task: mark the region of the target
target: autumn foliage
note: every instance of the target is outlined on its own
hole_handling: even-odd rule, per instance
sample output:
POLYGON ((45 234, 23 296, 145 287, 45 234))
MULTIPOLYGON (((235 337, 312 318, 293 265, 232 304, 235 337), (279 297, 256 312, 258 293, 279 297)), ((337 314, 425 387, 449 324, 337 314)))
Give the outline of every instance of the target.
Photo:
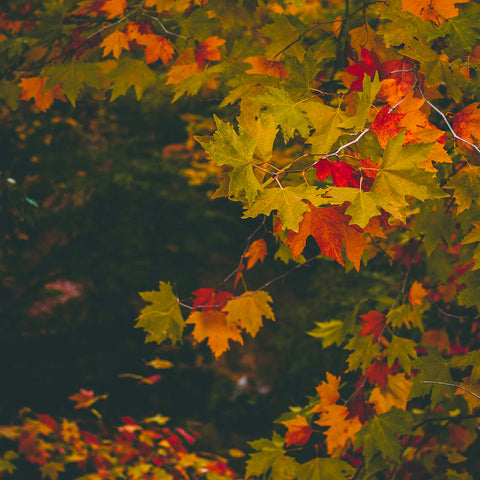
MULTIPOLYGON (((146 303, 134 325, 146 331, 146 341, 181 343, 186 335, 196 344, 205 342, 216 358, 248 337, 255 337, 265 322, 275 321, 272 298, 266 290, 277 278, 258 286, 253 273, 270 256, 285 263, 285 274, 317 261, 332 261, 353 274, 383 261, 396 276, 397 285, 366 295, 345 319, 322 319, 307 333, 318 339, 318 348, 330 348, 345 359, 339 376, 327 371, 305 406, 296 406, 282 416, 273 438, 251 441, 252 452, 246 466, 246 478, 297 479, 437 478, 472 479, 480 469, 477 456, 480 376, 478 305, 480 297, 480 43, 478 31, 480 4, 472 0, 351 2, 304 0, 261 2, 84 0, 79 2, 13 2, 0 18, 0 48, 6 60, 0 85, 3 112, 29 106, 40 115, 57 102, 69 102, 73 107, 85 97, 113 101, 132 89, 139 100, 147 89, 176 101, 188 96, 214 103, 214 130, 191 138, 185 150, 204 161, 192 164, 191 175, 219 181, 213 198, 226 197, 243 205, 243 218, 259 220, 235 268, 221 284, 178 293, 166 279, 159 279, 159 289, 140 293, 146 303)), ((187 478, 184 470, 161 477, 152 448, 166 448, 181 466, 181 447, 170 442, 173 431, 142 426, 130 420, 121 428, 118 443, 106 439, 101 445, 78 432, 77 463, 100 454, 94 450, 124 446, 143 466, 127 478, 187 478), (147 447, 137 444, 141 435, 147 447)), ((19 453, 35 464, 38 455, 56 458, 51 451, 65 441, 61 424, 44 416, 15 427, 2 427, 1 435, 20 442, 19 453), (32 444, 47 443, 43 449, 24 447, 31 440, 32 444)), ((90 478, 111 478, 118 465, 102 458, 90 478)), ((7 452, 2 469, 9 472, 14 453, 7 452)), ((67 460, 63 455, 51 468, 61 472, 67 460)), ((43 475, 58 478, 49 470, 43 475)))

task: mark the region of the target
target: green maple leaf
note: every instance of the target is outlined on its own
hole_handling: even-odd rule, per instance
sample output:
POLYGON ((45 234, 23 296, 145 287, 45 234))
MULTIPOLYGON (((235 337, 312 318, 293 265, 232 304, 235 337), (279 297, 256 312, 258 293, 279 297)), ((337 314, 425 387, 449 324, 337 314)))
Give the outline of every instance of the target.
POLYGON ((453 195, 458 206, 458 214, 470 207, 473 200, 480 206, 480 167, 468 165, 467 166, 455 174, 446 185, 445 187, 454 189, 453 195))
POLYGON ((100 87, 100 82, 99 78, 100 70, 96 63, 78 62, 73 60, 69 63, 64 63, 46 68, 41 77, 48 77, 46 84, 46 89, 50 89, 58 83, 62 83, 62 91, 66 96, 74 108, 79 94, 82 89, 85 85, 96 88, 100 87))
POLYGON ((434 381, 448 383, 453 383, 449 367, 445 359, 441 356, 436 348, 427 346, 427 355, 416 359, 411 365, 420 372, 413 379, 413 385, 409 395, 409 399, 423 396, 431 394, 431 404, 433 409, 443 399, 445 393, 452 390, 450 387, 429 383, 424 383, 424 381, 434 381))
POLYGON ((264 439, 257 440, 249 443, 257 452, 250 454, 250 458, 247 462, 246 471, 246 478, 254 476, 260 477, 266 475, 270 470, 271 474, 270 477, 278 480, 290 477, 294 478, 297 473, 299 465, 293 458, 285 455, 284 444, 284 439, 274 431, 272 440, 264 439))
POLYGON ((298 232, 299 224, 305 212, 309 209, 307 203, 302 200, 307 200, 316 207, 325 202, 321 195, 323 191, 313 186, 299 185, 279 188, 272 188, 266 189, 260 193, 253 204, 245 210, 243 218, 255 217, 261 214, 268 215, 275 210, 280 218, 283 228, 298 232))
POLYGON ((283 49, 288 48, 288 53, 296 57, 299 61, 303 60, 305 53, 305 48, 301 42, 296 41, 301 34, 306 31, 306 27, 297 17, 281 14, 273 14, 270 18, 274 21, 266 25, 260 29, 260 33, 264 36, 273 40, 265 47, 264 54, 265 58, 273 58, 283 49))
POLYGON ((316 458, 301 465, 298 472, 297 480, 345 480, 351 477, 355 471, 355 470, 350 464, 338 458, 316 458))
POLYGON ((208 68, 199 73, 183 79, 174 89, 175 93, 172 102, 174 102, 184 95, 193 96, 197 94, 200 89, 213 75, 221 73, 225 70, 225 66, 222 62, 222 64, 218 64, 208 68))
POLYGON ((364 75, 363 83, 363 87, 362 91, 356 93, 356 114, 344 120, 339 126, 345 129, 353 129, 354 132, 360 132, 364 127, 368 117, 371 108, 376 96, 380 89, 381 85, 378 74, 377 72, 372 81, 368 75, 364 75))
POLYGON ((475 3, 469 3, 462 8, 457 17, 446 19, 445 23, 439 27, 438 37, 448 37, 449 45, 443 52, 450 57, 462 57, 465 53, 473 50, 477 45, 480 32, 480 6, 475 3))
POLYGON ((371 218, 381 214, 380 207, 378 206, 381 202, 380 198, 377 194, 370 192, 365 192, 358 188, 336 187, 329 187, 324 197, 329 204, 340 205, 346 202, 350 203, 349 207, 346 209, 345 214, 351 216, 350 224, 355 224, 363 228, 367 225, 371 218))
POLYGON ((465 288, 460 292, 458 296, 458 300, 459 304, 468 307, 477 307, 480 303, 480 270, 476 269, 475 271, 468 272, 460 277, 461 282, 465 284, 465 288))
POLYGON ((16 110, 18 107, 18 100, 22 89, 17 84, 12 81, 4 80, 0 80, 0 99, 3 99, 11 110, 16 110))
POLYGON ((464 356, 453 357, 450 361, 450 366, 456 368, 466 368, 470 366, 473 367, 471 372, 470 379, 473 384, 477 383, 480 379, 480 350, 476 350, 468 353, 464 356))
POLYGON ((331 345, 335 343, 338 345, 342 340, 342 336, 343 322, 339 320, 333 320, 325 322, 314 322, 318 327, 306 333, 315 338, 322 338, 322 348, 326 348, 331 345))
POLYGON ((304 112, 303 102, 294 101, 286 90, 282 88, 276 88, 270 87, 268 92, 257 96, 254 101, 267 108, 268 113, 272 114, 274 121, 281 127, 285 141, 286 142, 293 137, 296 130, 302 137, 307 137, 309 133, 309 124, 308 119, 304 112))
POLYGON ((417 344, 413 340, 392 335, 392 339, 387 349, 387 358, 388 366, 391 367, 395 362, 398 359, 400 365, 407 374, 410 374, 412 366, 412 361, 417 358, 417 354, 415 348, 417 344))
POLYGON ((347 360, 349 366, 348 367, 347 371, 354 371, 359 368, 361 368, 363 374, 370 365, 378 352, 378 345, 373 343, 373 335, 360 336, 360 330, 357 326, 356 333, 344 348, 352 351, 347 360))
POLYGON ((315 132, 307 139, 307 143, 311 145, 311 152, 320 155, 325 155, 330 153, 332 147, 341 135, 346 132, 339 126, 345 121, 346 115, 340 108, 334 108, 324 104, 319 101, 312 101, 305 104, 305 109, 306 113, 315 132))
POLYGON ((147 333, 146 342, 155 342, 160 343, 169 338, 174 343, 178 341, 182 343, 182 337, 184 326, 184 321, 180 309, 177 297, 175 296, 169 283, 160 282, 159 287, 159 291, 139 292, 143 300, 152 303, 142 309, 135 326, 137 328, 143 328, 147 333))
POLYGON ((411 433, 413 422, 410 413, 397 408, 394 408, 383 414, 375 416, 357 433, 354 443, 354 448, 356 449, 363 445, 363 454, 368 468, 369 463, 379 452, 386 461, 391 461, 398 462, 402 450, 400 441, 398 435, 405 435, 411 433))
POLYGON ((240 125, 238 134, 230 123, 221 121, 218 117, 214 116, 217 128, 213 136, 207 140, 201 137, 194 137, 218 165, 229 165, 234 168, 230 173, 229 194, 234 197, 239 197, 244 193, 249 203, 253 201, 262 188, 260 183, 254 174, 253 167, 254 162, 253 157, 256 146, 256 138, 251 136, 247 130, 240 125))
POLYGON ((404 214, 401 209, 409 204, 404 198, 408 195, 423 201, 428 199, 446 197, 446 193, 438 186, 433 174, 418 167, 419 162, 425 159, 433 144, 404 145, 405 130, 388 142, 384 154, 383 160, 372 187, 371 193, 375 194, 380 206, 396 218, 404 220, 404 214))
POLYGON ((446 232, 451 232, 454 227, 455 222, 453 218, 445 212, 444 203, 443 199, 437 200, 428 200, 420 205, 420 213, 415 218, 415 222, 411 231, 423 237, 423 244, 429 257, 440 243, 444 242, 444 244, 449 245, 451 241, 446 232))
POLYGON ((157 81, 157 77, 153 71, 148 67, 144 61, 133 59, 129 57, 123 56, 117 63, 119 64, 107 74, 107 78, 112 81, 112 92, 110 100, 111 102, 121 95, 125 95, 128 89, 133 86, 136 94, 137 100, 141 98, 145 89, 154 85, 157 81))

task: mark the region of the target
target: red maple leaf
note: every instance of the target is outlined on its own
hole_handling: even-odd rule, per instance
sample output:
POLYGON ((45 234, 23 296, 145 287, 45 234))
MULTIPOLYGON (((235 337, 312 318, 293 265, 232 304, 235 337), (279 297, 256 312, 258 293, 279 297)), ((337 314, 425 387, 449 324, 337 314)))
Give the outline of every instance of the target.
POLYGON ((385 362, 379 360, 375 360, 366 371, 365 375, 368 379, 371 385, 378 384, 382 389, 386 388, 388 380, 387 376, 393 374, 392 370, 388 366, 385 362))
POLYGON ((374 311, 369 311, 367 314, 361 315, 362 321, 361 323, 362 327, 361 336, 364 336, 372 334, 374 338, 374 342, 378 342, 379 338, 383 331, 386 320, 386 316, 380 312, 374 311))
POLYGON ((369 128, 376 133, 379 143, 382 148, 386 147, 389 138, 394 138, 402 129, 402 127, 398 126, 398 122, 404 118, 404 114, 395 113, 390 111, 390 107, 387 105, 380 110, 369 128))
POLYGON ((229 292, 223 291, 216 291, 215 289, 207 288, 202 288, 193 292, 193 295, 196 297, 193 302, 193 310, 209 311, 221 309, 233 295, 229 292))
POLYGON ((355 169, 353 167, 342 161, 331 161, 324 157, 319 160, 315 165, 317 177, 321 182, 330 175, 332 175, 333 184, 338 187, 350 187, 348 186, 360 187, 354 176, 355 169))
POLYGON ((372 79, 376 72, 380 70, 382 66, 376 54, 367 50, 363 47, 361 50, 361 56, 363 60, 349 65, 346 69, 347 72, 357 77, 350 87, 350 91, 362 91, 363 87, 363 79, 366 73, 372 79))

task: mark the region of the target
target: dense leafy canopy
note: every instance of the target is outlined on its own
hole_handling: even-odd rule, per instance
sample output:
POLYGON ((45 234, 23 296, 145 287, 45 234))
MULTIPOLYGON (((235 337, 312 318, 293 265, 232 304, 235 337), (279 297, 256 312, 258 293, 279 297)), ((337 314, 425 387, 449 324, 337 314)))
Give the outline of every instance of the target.
MULTIPOLYGON (((194 137, 205 153, 195 175, 213 171, 220 183, 214 195, 242 203, 245 218, 259 219, 260 225, 250 237, 237 268, 228 278, 234 285, 197 289, 192 303, 178 299, 170 284, 161 279, 159 291, 141 293, 147 304, 135 324, 147 331, 147 341, 181 341, 187 325, 196 343, 206 341, 216 358, 230 348, 230 340, 243 344, 247 335, 255 336, 266 320, 275 320, 267 285, 252 287, 245 271, 259 267, 275 242, 276 256, 295 269, 319 257, 331 259, 348 270, 366 268, 382 256, 401 276, 394 289, 386 288, 356 306, 349 318, 320 321, 310 334, 321 339, 323 349, 335 345, 346 352, 343 376, 329 374, 305 407, 293 407, 279 421, 288 431, 251 443, 253 450, 245 475, 275 479, 356 478, 470 478, 479 468, 478 459, 470 454, 478 444, 475 430, 478 404, 475 392, 480 377, 478 305, 480 294, 478 255, 480 211, 480 108, 480 4, 474 0, 359 2, 300 0, 270 2, 127 0, 40 1, 10 2, 0 18, 1 96, 5 116, 27 103, 40 115, 57 102, 68 102, 74 107, 85 98, 113 101, 133 89, 138 100, 148 91, 173 98, 195 97, 215 104, 215 130, 194 137), (311 236, 319 247, 309 259, 303 256, 312 251, 311 236)), ((34 458, 53 480, 71 458, 53 464, 34 458)), ((129 478, 164 478, 145 463, 129 478)), ((2 430, 4 437, 20 440, 21 430, 2 430)), ((11 471, 12 452, 3 458, 3 471, 11 471)), ((35 435, 49 436, 51 432, 38 430, 35 435)))

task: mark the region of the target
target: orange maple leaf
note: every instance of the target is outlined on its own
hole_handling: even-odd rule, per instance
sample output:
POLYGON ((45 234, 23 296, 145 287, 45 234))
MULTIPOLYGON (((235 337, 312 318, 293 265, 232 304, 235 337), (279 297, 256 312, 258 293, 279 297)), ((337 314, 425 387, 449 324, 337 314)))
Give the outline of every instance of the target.
POLYGON ((245 59, 244 62, 253 65, 251 69, 246 71, 245 73, 250 74, 256 74, 267 75, 279 78, 287 78, 289 75, 284 68, 281 62, 266 59, 262 56, 252 56, 245 59))
POLYGON ((164 64, 166 66, 172 58, 174 54, 174 49, 168 40, 164 36, 149 33, 140 35, 135 38, 137 43, 145 47, 145 59, 147 64, 153 63, 160 58, 164 64))
POLYGON ((28 100, 33 98, 35 104, 40 110, 45 112, 51 105, 55 99, 67 101, 62 93, 62 88, 61 84, 58 84, 48 90, 45 90, 47 78, 33 77, 29 78, 22 78, 19 85, 22 89, 20 97, 21 100, 28 100))
POLYGON ((180 55, 179 55, 173 63, 167 75, 168 80, 165 84, 172 84, 177 87, 184 79, 189 78, 201 72, 201 70, 198 65, 195 59, 195 53, 193 48, 188 48, 180 55))
POLYGON ((415 281, 412 285, 410 290, 408 296, 409 301, 412 306, 418 305, 422 305, 422 301, 424 297, 428 295, 428 293, 420 282, 415 281))
POLYGON ((455 7, 455 3, 464 3, 470 0, 402 0, 402 9, 415 15, 426 21, 430 21, 437 25, 443 24, 446 19, 456 17, 459 13, 459 9, 455 7))
POLYGON ((197 47, 196 54, 196 60, 199 67, 201 69, 206 61, 221 61, 221 55, 220 51, 218 47, 226 43, 226 41, 216 36, 211 36, 213 37, 209 37, 197 47))
POLYGON ((104 5, 99 9, 108 14, 106 19, 111 19, 123 15, 125 9, 128 5, 126 0, 107 0, 104 5))
MULTIPOLYGON (((457 135, 470 142, 475 144, 475 140, 480 140, 480 107, 479 109, 480 101, 469 105, 461 111, 454 115, 453 128, 457 135)), ((473 148, 467 144, 467 148, 471 149, 473 148)))
POLYGON ((80 389, 80 392, 70 396, 69 399, 76 402, 75 409, 87 408, 98 401, 98 400, 107 398, 108 395, 104 394, 105 395, 97 395, 96 397, 94 393, 95 392, 83 389, 80 389))
POLYGON ((306 420, 303 416, 297 414, 295 419, 282 422, 281 423, 286 426, 288 430, 285 436, 285 441, 287 447, 294 444, 300 446, 305 445, 308 441, 312 433, 312 429, 306 420))
POLYGON ((259 260, 263 263, 264 258, 267 254, 267 247, 264 239, 258 239, 251 244, 248 250, 243 257, 248 258, 247 266, 247 270, 252 268, 259 260))
POLYGON ((396 113, 390 111, 390 107, 387 105, 380 110, 376 116, 370 127, 371 130, 376 133, 378 141, 381 147, 385 149, 389 139, 393 139, 403 128, 397 124, 405 115, 396 113))
POLYGON ((212 310, 214 311, 193 311, 185 322, 195 325, 192 335, 198 344, 208 338, 207 342, 212 351, 217 358, 223 354, 229 347, 229 340, 237 341, 243 345, 243 339, 241 335, 239 327, 235 324, 229 325, 227 321, 227 315, 223 312, 212 310))
POLYGON ((322 255, 328 256, 344 267, 344 261, 341 252, 344 247, 348 259, 352 261, 356 270, 359 271, 362 254, 367 247, 363 237, 364 233, 370 233, 377 236, 383 236, 378 220, 371 219, 368 225, 363 230, 356 225, 348 225, 349 217, 344 214, 346 206, 316 207, 309 205, 310 210, 306 212, 299 226, 299 232, 290 231, 285 243, 290 247, 293 257, 297 258, 302 252, 305 247, 307 238, 313 236, 321 251, 322 255))
POLYGON ((340 383, 341 377, 337 377, 327 372, 326 374, 327 380, 323 382, 315 388, 320 398, 320 403, 314 406, 311 412, 319 412, 324 410, 330 406, 336 403, 340 396, 338 389, 340 383))
POLYGON ((326 437, 327 453, 330 455, 339 456, 350 438, 353 441, 357 432, 362 428, 362 424, 357 416, 349 418, 350 413, 347 407, 343 405, 338 405, 334 404, 320 414, 320 417, 315 423, 329 428, 324 433, 326 437))
POLYGON ((125 33, 117 30, 106 37, 99 46, 104 48, 103 57, 107 56, 112 51, 114 58, 118 59, 123 49, 129 50, 128 38, 125 33))
POLYGON ((450 349, 450 340, 445 330, 431 329, 424 332, 422 338, 422 344, 437 347, 439 352, 442 353, 448 352, 450 349))

